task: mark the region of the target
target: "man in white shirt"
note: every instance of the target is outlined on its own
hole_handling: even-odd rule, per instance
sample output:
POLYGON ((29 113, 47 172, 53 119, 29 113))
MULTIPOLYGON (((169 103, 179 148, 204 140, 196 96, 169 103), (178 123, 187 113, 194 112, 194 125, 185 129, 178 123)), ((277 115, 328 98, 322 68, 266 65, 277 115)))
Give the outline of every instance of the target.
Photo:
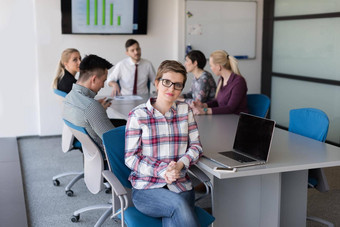
POLYGON ((148 94, 149 92, 148 83, 154 83, 155 76, 155 71, 153 66, 151 62, 145 59, 141 59, 141 49, 138 42, 133 39, 127 40, 125 45, 126 49, 126 53, 129 57, 117 63, 114 68, 112 72, 109 76, 107 80, 108 85, 113 88, 112 96, 119 95, 127 95, 148 94))

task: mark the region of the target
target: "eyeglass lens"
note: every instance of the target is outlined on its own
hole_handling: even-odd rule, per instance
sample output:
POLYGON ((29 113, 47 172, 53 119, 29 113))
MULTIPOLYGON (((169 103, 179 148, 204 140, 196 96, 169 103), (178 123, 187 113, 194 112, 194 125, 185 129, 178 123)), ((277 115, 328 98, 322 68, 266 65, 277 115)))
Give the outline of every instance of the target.
POLYGON ((181 83, 174 83, 169 80, 165 79, 160 79, 162 80, 162 84, 167 87, 172 87, 170 86, 174 85, 174 88, 177 90, 182 90, 183 88, 183 84, 181 83))

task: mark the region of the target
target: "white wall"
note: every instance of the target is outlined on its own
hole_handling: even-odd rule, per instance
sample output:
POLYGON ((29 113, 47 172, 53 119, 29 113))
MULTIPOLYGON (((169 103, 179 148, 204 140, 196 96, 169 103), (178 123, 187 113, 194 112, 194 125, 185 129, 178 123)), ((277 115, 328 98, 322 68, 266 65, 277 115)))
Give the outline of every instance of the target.
MULTIPOLYGON (((93 53, 105 58, 114 64, 125 57, 124 43, 129 38, 135 38, 140 42, 143 57, 149 59, 157 69, 159 63, 166 59, 184 60, 184 45, 185 4, 184 0, 149 0, 148 29, 148 34, 131 36, 125 35, 61 35, 61 22, 60 1, 32 0, 1 0, 0 4, 1 58, 2 77, 3 81, 0 85, 0 137, 34 135, 50 135, 61 134, 61 109, 52 90, 51 85, 62 50, 69 47, 73 47, 79 49, 82 55, 93 53)), ((258 0, 258 9, 257 56, 255 60, 246 60, 240 61, 239 66, 242 73, 247 80, 250 93, 260 92, 262 25, 262 8, 263 0, 258 0)), ((105 88, 100 94, 109 94, 109 89, 105 88)))
POLYGON ((38 134, 39 126, 38 97, 37 91, 38 87, 37 81, 37 67, 36 50, 33 0, 0 0, 0 63, 1 73, 0 92, 0 137, 6 137, 13 136, 38 134))

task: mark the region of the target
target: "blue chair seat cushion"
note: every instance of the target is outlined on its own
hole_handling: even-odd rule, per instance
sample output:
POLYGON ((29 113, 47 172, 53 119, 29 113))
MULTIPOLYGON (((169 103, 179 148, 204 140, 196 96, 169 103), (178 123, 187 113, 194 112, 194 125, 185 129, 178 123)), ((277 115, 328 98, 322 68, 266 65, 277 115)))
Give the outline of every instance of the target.
MULTIPOLYGON (((160 218, 155 218, 145 215, 137 210, 135 207, 128 207, 126 211, 124 213, 125 218, 125 222, 128 227, 148 227, 150 226, 155 227, 159 226, 160 227, 162 226, 162 219, 160 218)), ((216 219, 206 211, 203 209, 199 207, 195 207, 195 212, 197 216, 202 227, 207 227, 216 219)), ((119 216, 118 214, 118 218, 121 218, 120 214, 119 216)))
MULTIPOLYGON (((124 217, 125 223, 128 227, 151 227, 149 226, 156 227, 162 227, 162 219, 160 218, 155 218, 145 215, 137 210, 135 207, 129 207, 125 210, 124 214, 125 218, 124 217)), ((121 215, 118 215, 118 218, 121 218, 121 215)))

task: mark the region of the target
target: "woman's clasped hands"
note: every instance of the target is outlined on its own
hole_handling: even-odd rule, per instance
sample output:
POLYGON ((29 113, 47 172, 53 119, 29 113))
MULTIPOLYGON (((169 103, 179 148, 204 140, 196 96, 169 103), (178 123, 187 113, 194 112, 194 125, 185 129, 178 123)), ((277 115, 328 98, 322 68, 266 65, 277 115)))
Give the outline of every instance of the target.
POLYGON ((170 184, 177 180, 177 179, 181 177, 181 169, 183 168, 184 164, 181 162, 179 162, 171 161, 168 166, 164 176, 165 180, 167 184, 170 184))

